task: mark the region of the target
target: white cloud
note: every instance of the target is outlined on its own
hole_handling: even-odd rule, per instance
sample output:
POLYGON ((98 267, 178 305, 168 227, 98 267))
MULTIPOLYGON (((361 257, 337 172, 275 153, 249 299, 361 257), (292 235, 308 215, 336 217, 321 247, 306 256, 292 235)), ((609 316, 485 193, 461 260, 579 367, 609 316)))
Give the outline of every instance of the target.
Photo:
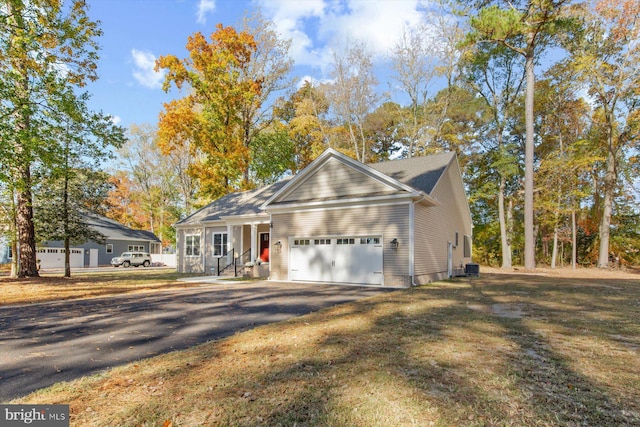
POLYGON ((197 22, 201 24, 206 24, 206 15, 213 12, 216 6, 215 0, 199 0, 197 8, 197 22))
POLYGON ((139 51, 132 48, 131 53, 135 67, 133 71, 133 75, 137 82, 142 85, 149 88, 160 88, 164 77, 164 71, 155 72, 154 70, 156 58, 152 53, 139 51))
POLYGON ((316 87, 322 84, 328 84, 333 83, 334 80, 328 79, 318 79, 310 75, 305 75, 298 80, 296 87, 296 89, 300 89, 304 86, 306 82, 308 82, 314 87, 316 87))
POLYGON ((114 125, 119 125, 122 121, 121 117, 117 116, 111 116, 111 120, 114 125))
POLYGON ((290 54, 297 64, 322 67, 332 60, 331 50, 343 50, 347 44, 352 45, 363 41, 376 58, 383 58, 395 44, 404 28, 418 26, 425 18, 425 7, 429 4, 423 0, 312 0, 302 1, 280 0, 255 0, 266 14, 276 25, 283 38, 292 39, 290 54))

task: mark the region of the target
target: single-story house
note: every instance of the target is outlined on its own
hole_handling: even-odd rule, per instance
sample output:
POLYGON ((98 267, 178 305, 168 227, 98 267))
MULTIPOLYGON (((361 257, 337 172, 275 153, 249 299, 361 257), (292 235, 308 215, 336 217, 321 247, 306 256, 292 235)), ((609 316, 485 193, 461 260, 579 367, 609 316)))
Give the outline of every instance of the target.
POLYGON ((177 223, 177 268, 179 272, 217 274, 220 264, 225 265, 235 258, 240 265, 249 262, 261 263, 270 280, 339 283, 406 287, 452 276, 471 261, 472 223, 459 165, 454 152, 372 164, 363 164, 329 148, 297 175, 268 186, 245 192, 224 196, 177 223))
MULTIPOLYGON (((105 266, 110 264, 111 259, 127 251, 138 251, 161 254, 161 241, 155 234, 149 231, 132 229, 106 217, 93 213, 85 215, 86 223, 95 231, 104 236, 104 242, 89 241, 79 245, 71 245, 70 263, 72 268, 105 266)), ((64 241, 45 241, 38 244, 37 250, 41 268, 64 268, 64 241)))
POLYGON ((242 265, 248 261, 261 263, 270 280, 338 283, 406 287, 453 276, 471 262, 472 220, 464 189, 460 167, 454 153, 449 153, 369 164, 364 164, 332 149, 328 149, 297 175, 268 186, 245 192, 224 196, 177 223, 177 268, 179 272, 217 274, 219 264, 225 265, 234 258, 242 265))

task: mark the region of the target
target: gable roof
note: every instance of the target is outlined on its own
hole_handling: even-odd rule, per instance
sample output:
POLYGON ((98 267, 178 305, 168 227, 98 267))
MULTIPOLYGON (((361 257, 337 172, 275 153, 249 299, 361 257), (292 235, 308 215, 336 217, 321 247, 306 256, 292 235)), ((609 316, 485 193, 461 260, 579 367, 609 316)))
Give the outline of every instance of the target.
POLYGON ((89 213, 86 217, 86 221, 89 226, 101 234, 107 239, 118 240, 136 240, 160 242, 160 239, 153 233, 149 231, 132 229, 121 224, 116 221, 94 213, 89 213))
MULTIPOLYGON (((445 153, 437 155, 400 160, 389 161, 373 164, 364 164, 330 148, 325 151, 306 168, 289 182, 262 205, 262 209, 276 205, 280 202, 287 204, 286 197, 292 193, 319 169, 331 161, 336 160, 368 176, 372 179, 394 190, 397 195, 404 194, 423 201, 431 205, 438 205, 437 201, 431 198, 430 194, 448 166, 455 157, 455 153, 445 153)), ((308 201, 317 204, 321 204, 326 200, 319 199, 308 201)), ((368 193, 367 197, 375 196, 375 194, 368 193)))
POLYGON ((305 169, 295 176, 286 178, 276 183, 253 190, 236 193, 231 193, 216 200, 175 224, 177 226, 185 226, 199 224, 206 222, 221 220, 229 216, 259 215, 264 213, 265 208, 294 190, 297 185, 309 177, 322 166, 332 159, 337 159, 347 165, 400 192, 428 200, 431 205, 438 203, 429 197, 435 187, 450 163, 455 159, 455 153, 446 153, 400 160, 395 160, 371 164, 363 164, 333 149, 327 149, 305 169))
POLYGON ((216 200, 185 218, 176 223, 176 226, 220 220, 224 217, 228 216, 255 215, 263 214, 260 206, 276 192, 289 182, 292 177, 288 177, 276 183, 255 189, 243 192, 231 193, 216 200))

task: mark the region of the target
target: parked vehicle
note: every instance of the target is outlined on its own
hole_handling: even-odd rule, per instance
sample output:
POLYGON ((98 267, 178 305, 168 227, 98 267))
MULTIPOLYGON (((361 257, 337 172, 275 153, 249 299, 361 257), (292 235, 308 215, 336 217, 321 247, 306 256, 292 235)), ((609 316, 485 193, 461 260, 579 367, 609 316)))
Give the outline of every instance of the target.
POLYGON ((125 268, 132 266, 137 267, 139 266, 148 267, 151 265, 151 256, 149 253, 141 252, 124 252, 118 257, 112 258, 111 263, 115 268, 121 266, 125 268))

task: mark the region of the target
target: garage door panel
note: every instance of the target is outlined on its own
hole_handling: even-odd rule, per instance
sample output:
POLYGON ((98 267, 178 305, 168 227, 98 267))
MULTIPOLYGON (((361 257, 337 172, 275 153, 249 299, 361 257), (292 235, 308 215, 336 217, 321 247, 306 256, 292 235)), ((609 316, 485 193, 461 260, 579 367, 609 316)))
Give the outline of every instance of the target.
POLYGON ((311 238, 291 239, 289 279, 293 281, 335 282, 363 284, 383 284, 383 248, 381 243, 381 237, 369 237, 321 238, 311 238))

